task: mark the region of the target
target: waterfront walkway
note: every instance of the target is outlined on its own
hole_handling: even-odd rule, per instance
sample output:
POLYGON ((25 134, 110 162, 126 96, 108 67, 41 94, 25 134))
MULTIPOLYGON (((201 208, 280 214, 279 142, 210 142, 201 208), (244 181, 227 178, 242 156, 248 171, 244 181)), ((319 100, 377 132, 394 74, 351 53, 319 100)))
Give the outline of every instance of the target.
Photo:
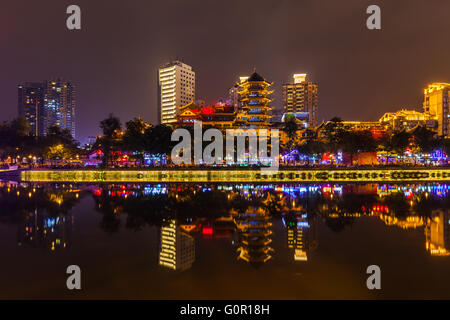
POLYGON ((29 170, 21 172, 20 177, 22 181, 39 182, 106 182, 155 183, 188 182, 199 183, 203 182, 216 183, 242 183, 246 182, 255 183, 289 182, 289 183, 318 182, 403 182, 411 181, 428 182, 450 182, 450 168, 415 168, 409 169, 405 168, 391 169, 352 169, 303 169, 282 169, 278 171, 262 171, 258 169, 248 170, 222 170, 218 169, 212 170, 88 170, 29 170))

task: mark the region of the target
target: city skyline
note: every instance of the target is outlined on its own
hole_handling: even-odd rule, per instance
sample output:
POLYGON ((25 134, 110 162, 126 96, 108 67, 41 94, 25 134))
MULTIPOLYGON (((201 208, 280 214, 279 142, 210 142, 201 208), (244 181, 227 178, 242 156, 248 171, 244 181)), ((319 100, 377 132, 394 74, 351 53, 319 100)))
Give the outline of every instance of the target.
POLYGON ((320 86, 318 123, 335 116, 351 120, 376 120, 383 114, 409 105, 422 112, 422 90, 431 82, 448 82, 450 63, 445 56, 449 43, 440 39, 450 22, 444 18, 447 4, 440 2, 380 2, 383 12, 383 28, 379 31, 370 31, 365 28, 365 10, 369 1, 350 1, 344 5, 328 1, 319 5, 312 2, 260 2, 254 11, 250 10, 255 4, 250 1, 244 4, 236 2, 218 4, 214 9, 204 2, 188 5, 179 2, 138 4, 132 7, 119 3, 109 4, 110 20, 104 21, 103 5, 80 0, 83 13, 83 28, 78 32, 69 32, 64 24, 65 16, 64 4, 52 5, 52 10, 43 10, 44 4, 2 4, 2 20, 8 32, 0 32, 0 40, 6 45, 1 55, 4 66, 0 83, 3 111, 0 121, 10 120, 16 116, 16 95, 15 86, 23 81, 33 81, 58 76, 69 79, 77 86, 77 137, 81 140, 99 133, 98 123, 112 111, 124 121, 139 116, 150 123, 157 123, 156 71, 160 65, 178 58, 192 66, 196 72, 196 97, 210 103, 227 96, 227 92, 239 76, 251 73, 253 68, 274 82, 274 108, 281 109, 281 85, 290 79, 294 73, 308 73, 308 78, 320 86), (202 15, 202 19, 185 20, 183 29, 170 27, 165 31, 155 27, 163 21, 154 13, 172 9, 176 18, 182 21, 187 16, 211 10, 212 14, 202 15), (30 24, 47 34, 46 41, 32 39, 27 51, 22 50, 20 38, 28 35, 30 24), (301 34, 285 30, 304 30, 302 42, 294 40, 301 34), (56 39, 65 38, 66 47, 57 46, 56 39), (266 32, 259 31, 259 23, 266 24, 266 32), (287 12, 299 13, 284 20, 287 12), (17 12, 22 13, 12 21, 9 17, 17 12), (225 21, 241 21, 238 25, 231 25, 225 21), (133 16, 133 23, 124 17, 133 16), (41 20, 52 21, 43 25, 41 20))

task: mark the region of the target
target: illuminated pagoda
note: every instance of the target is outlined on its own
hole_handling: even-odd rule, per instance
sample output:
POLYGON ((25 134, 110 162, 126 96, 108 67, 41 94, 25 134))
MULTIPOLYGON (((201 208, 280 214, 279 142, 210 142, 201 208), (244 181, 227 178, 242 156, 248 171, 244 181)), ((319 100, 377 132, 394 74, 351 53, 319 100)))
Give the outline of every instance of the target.
POLYGON ((268 112, 273 108, 268 105, 272 100, 269 95, 274 92, 268 89, 274 83, 269 83, 255 71, 247 80, 236 84, 239 86, 240 104, 235 122, 235 127, 261 129, 267 128, 271 125, 269 121, 272 116, 268 112))
POLYGON ((238 249, 239 254, 238 258, 257 266, 266 262, 272 258, 270 253, 274 250, 269 246, 272 241, 271 236, 272 232, 270 229, 272 225, 269 215, 266 210, 260 207, 256 208, 251 207, 244 213, 239 214, 235 219, 236 225, 239 231, 240 245, 238 249))

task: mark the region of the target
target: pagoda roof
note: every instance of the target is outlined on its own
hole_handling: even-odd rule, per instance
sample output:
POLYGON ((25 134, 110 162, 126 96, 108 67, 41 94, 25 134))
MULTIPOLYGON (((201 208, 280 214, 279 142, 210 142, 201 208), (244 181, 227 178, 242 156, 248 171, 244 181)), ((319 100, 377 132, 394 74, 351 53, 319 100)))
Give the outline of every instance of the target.
POLYGON ((260 75, 255 71, 247 80, 249 82, 265 82, 266 80, 260 75))

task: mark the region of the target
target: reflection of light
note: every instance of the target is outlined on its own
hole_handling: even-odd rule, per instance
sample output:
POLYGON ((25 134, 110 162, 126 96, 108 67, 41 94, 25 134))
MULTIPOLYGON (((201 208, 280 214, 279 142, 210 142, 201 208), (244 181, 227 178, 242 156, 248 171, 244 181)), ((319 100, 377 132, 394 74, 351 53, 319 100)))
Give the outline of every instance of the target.
POLYGON ((204 226, 202 229, 202 234, 205 235, 213 235, 213 228, 210 226, 204 226))
POLYGON ((306 252, 300 249, 296 249, 294 255, 295 262, 296 261, 307 261, 307 256, 306 252))

